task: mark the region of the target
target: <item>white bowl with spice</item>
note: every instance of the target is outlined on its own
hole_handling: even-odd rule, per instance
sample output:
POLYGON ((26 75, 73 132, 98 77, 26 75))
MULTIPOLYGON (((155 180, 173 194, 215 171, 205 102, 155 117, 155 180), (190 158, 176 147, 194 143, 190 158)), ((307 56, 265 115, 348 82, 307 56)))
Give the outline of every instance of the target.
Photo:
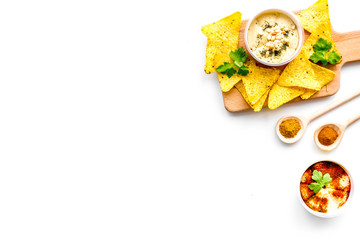
POLYGON ((303 207, 310 213, 318 217, 325 218, 330 218, 335 217, 341 214, 349 207, 353 194, 354 185, 352 177, 346 168, 340 163, 330 160, 321 160, 313 163, 301 172, 300 183, 298 194, 299 199, 303 207))
POLYGON ((303 28, 300 22, 293 13, 280 9, 269 9, 261 12, 248 21, 245 31, 244 37, 246 49, 255 60, 265 65, 275 67, 287 64, 295 58, 300 53, 305 37, 303 28))

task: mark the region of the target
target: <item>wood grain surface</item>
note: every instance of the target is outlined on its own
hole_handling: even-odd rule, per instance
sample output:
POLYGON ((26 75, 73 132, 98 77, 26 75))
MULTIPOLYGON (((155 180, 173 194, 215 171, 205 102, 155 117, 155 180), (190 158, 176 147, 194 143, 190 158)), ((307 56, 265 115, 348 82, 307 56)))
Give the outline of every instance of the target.
MULTIPOLYGON (((327 89, 324 87, 310 98, 309 100, 316 98, 324 97, 333 95, 339 90, 340 86, 340 71, 342 67, 345 63, 356 61, 360 61, 360 31, 349 32, 345 33, 341 33, 337 32, 332 29, 332 36, 335 42, 336 46, 338 50, 342 56, 342 62, 338 64, 328 66, 328 70, 329 69, 335 72, 335 77, 328 85, 327 89)), ((239 91, 234 87, 228 92, 223 92, 223 99, 225 108, 230 112, 237 112, 251 109, 251 108, 244 99, 239 91)), ((243 20, 241 26, 239 37, 239 47, 243 46, 246 51, 244 40, 244 33, 248 20, 243 20)), ((304 101, 308 100, 303 100, 299 97, 290 102, 304 101)), ((305 30, 305 39, 311 34, 305 30)), ((277 68, 284 69, 286 65, 277 68)), ((252 58, 250 54, 248 52, 248 57, 252 58)), ((261 66, 265 67, 267 66, 257 63, 261 66)), ((267 101, 264 106, 265 108, 267 105, 267 101)), ((296 13, 300 11, 294 12, 296 13)))

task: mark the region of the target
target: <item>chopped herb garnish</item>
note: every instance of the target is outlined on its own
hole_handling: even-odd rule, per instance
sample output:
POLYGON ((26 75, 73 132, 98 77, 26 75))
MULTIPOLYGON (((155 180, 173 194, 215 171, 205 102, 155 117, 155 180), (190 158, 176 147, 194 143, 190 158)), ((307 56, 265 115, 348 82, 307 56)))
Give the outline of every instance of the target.
POLYGON ((285 49, 290 46, 289 45, 288 43, 284 43, 281 48, 283 50, 287 50, 285 49))
POLYGON ((249 72, 249 68, 247 66, 243 65, 239 68, 238 73, 239 74, 243 76, 246 76, 249 72))
POLYGON ((227 74, 227 76, 230 78, 235 72, 236 74, 236 70, 233 67, 229 62, 223 62, 225 63, 217 68, 216 69, 217 72, 227 74))
POLYGON ((332 46, 332 43, 325 40, 326 39, 321 38, 320 39, 319 38, 314 46, 313 44, 313 48, 315 52, 323 51, 326 52, 330 50, 332 46))
POLYGON ((334 65, 339 62, 341 58, 335 51, 331 51, 329 54, 329 63, 333 65, 334 65))
POLYGON ((240 68, 246 60, 247 59, 247 55, 243 47, 242 47, 230 52, 230 54, 229 54, 231 58, 234 62, 234 65, 240 68))
POLYGON ((328 62, 326 58, 326 52, 322 51, 318 51, 320 52, 315 52, 310 56, 310 60, 311 60, 315 63, 319 62, 320 60, 324 66, 326 66, 328 62))
POLYGON ((269 23, 270 22, 265 21, 265 26, 264 24, 263 30, 267 30, 266 29, 271 27, 269 23))
POLYGON ((329 173, 327 173, 323 175, 320 171, 314 170, 313 172, 312 179, 317 182, 314 183, 314 182, 309 185, 310 190, 314 191, 314 193, 316 193, 318 192, 324 187, 328 184, 332 182, 332 178, 330 177, 329 173))
POLYGON ((230 78, 236 73, 237 73, 243 76, 247 75, 249 72, 248 67, 242 64, 247 60, 247 55, 243 47, 239 48, 230 52, 229 56, 233 61, 234 66, 235 64, 235 68, 231 63, 227 62, 224 62, 224 64, 216 68, 217 72, 226 74, 230 78), (239 68, 238 69, 238 70, 235 69, 239 68))
POLYGON ((315 63, 319 62, 320 61, 325 66, 326 66, 328 62, 333 65, 334 65, 340 61, 341 57, 334 51, 332 51, 328 54, 327 54, 332 47, 332 43, 322 38, 321 38, 317 40, 317 42, 313 46, 314 53, 310 56, 310 60, 311 60, 315 63))

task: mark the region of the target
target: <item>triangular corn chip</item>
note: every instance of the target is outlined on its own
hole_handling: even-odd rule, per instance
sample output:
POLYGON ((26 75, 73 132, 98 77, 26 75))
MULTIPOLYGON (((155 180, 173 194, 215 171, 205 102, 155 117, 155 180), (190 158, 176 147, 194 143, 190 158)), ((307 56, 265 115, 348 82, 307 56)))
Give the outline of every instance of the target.
POLYGON ((288 64, 280 76, 277 83, 281 86, 288 87, 297 87, 306 88, 314 90, 320 90, 321 86, 319 82, 316 81, 314 72, 311 66, 312 63, 301 53, 293 61, 288 64))
POLYGON ((250 107, 254 109, 255 112, 260 112, 267 98, 268 94, 270 90, 270 89, 264 94, 261 97, 254 105, 251 104, 249 100, 243 83, 240 80, 235 86, 239 91, 242 95, 245 100, 249 105, 250 107))
POLYGON ((268 104, 268 108, 272 110, 273 110, 299 96, 303 94, 305 91, 304 89, 293 87, 283 87, 275 83, 271 89, 269 95, 268 104))
POLYGON ((306 100, 308 99, 313 95, 319 91, 313 90, 306 90, 306 92, 300 96, 302 98, 300 99, 306 100))
POLYGON ((250 61, 249 67, 249 71, 248 75, 241 77, 250 103, 253 105, 258 102, 261 97, 269 90, 278 79, 281 71, 279 69, 258 67, 254 61, 250 61))
POLYGON ((206 54, 205 72, 208 74, 215 72, 217 67, 223 64, 224 60, 229 56, 230 51, 236 49, 238 45, 240 28, 241 22, 241 12, 235 12, 235 13, 220 20, 214 23, 202 27, 202 31, 208 38, 206 54))
POLYGON ((239 81, 235 86, 242 95, 245 100, 249 105, 252 109, 253 107, 254 106, 250 103, 247 95, 246 92, 244 85, 242 81, 239 81))
POLYGON ((215 37, 216 38, 208 38, 206 51, 206 55, 205 72, 209 74, 216 71, 216 68, 223 64, 225 63, 223 62, 230 62, 232 61, 229 55, 231 51, 237 49, 237 46, 233 46, 219 38, 215 37))
POLYGON ((234 87, 234 85, 238 83, 241 79, 241 76, 237 74, 235 74, 230 78, 225 74, 221 73, 217 73, 220 84, 221 89, 223 92, 227 92, 234 87))
MULTIPOLYGON (((320 66, 316 64, 312 63, 312 68, 313 68, 316 80, 317 81, 320 83, 321 87, 323 87, 329 83, 334 79, 335 75, 336 74, 332 71, 326 68, 320 66)), ((301 96, 302 99, 307 99, 317 92, 316 90, 305 90, 307 91, 303 94, 301 96)))
POLYGON ((215 71, 215 66, 214 62, 217 49, 216 43, 215 45, 213 40, 212 42, 211 39, 208 38, 207 42, 206 53, 205 71, 205 72, 209 74, 215 71))
POLYGON ((267 98, 270 91, 270 89, 268 89, 266 93, 261 96, 261 97, 256 104, 255 104, 253 108, 255 112, 260 112, 267 98))
POLYGON ((202 27, 201 31, 202 29, 203 34, 209 38, 217 37, 224 40, 225 41, 230 43, 234 43, 238 44, 238 40, 241 22, 241 14, 240 12, 236 12, 224 18, 223 18, 218 21, 214 23, 212 23, 202 27))
POLYGON ((324 24, 325 24, 326 28, 330 33, 331 31, 331 25, 330 21, 328 4, 328 0, 320 0, 308 8, 299 13, 298 16, 304 28, 305 29, 311 33, 315 33, 319 25, 324 24))

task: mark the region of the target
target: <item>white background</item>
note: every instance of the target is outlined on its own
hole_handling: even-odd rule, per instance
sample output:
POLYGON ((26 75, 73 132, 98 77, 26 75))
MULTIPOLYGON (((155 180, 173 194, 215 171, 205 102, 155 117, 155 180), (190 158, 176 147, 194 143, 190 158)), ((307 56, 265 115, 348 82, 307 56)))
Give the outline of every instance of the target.
MULTIPOLYGON (((0 239, 167 239, 300 239, 336 239, 340 237, 352 239, 358 235, 358 219, 360 208, 357 185, 351 207, 341 216, 331 219, 321 219, 308 214, 297 199, 299 178, 303 170, 314 161, 331 159, 344 164, 352 175, 355 183, 360 181, 360 164, 358 155, 360 123, 355 123, 348 129, 340 146, 334 152, 324 153, 317 149, 313 141, 314 130, 323 123, 344 120, 359 112, 360 97, 311 123, 301 141, 291 146, 285 145, 275 136, 274 125, 281 116, 291 114, 308 114, 347 94, 360 87, 360 63, 346 64, 341 72, 341 88, 337 94, 328 98, 286 105, 274 111, 266 109, 259 113, 249 111, 235 114, 227 112, 223 106, 221 91, 215 74, 209 75, 204 74, 206 38, 201 32, 201 27, 237 11, 243 12, 243 20, 266 8, 302 9, 311 5, 315 0, 297 1, 274 0, 268 1, 95 1, 66 0, 60 1, 13 1, 0 2, 0 239)), ((330 1, 330 14, 334 29, 341 32, 360 29, 356 1, 330 1)))

